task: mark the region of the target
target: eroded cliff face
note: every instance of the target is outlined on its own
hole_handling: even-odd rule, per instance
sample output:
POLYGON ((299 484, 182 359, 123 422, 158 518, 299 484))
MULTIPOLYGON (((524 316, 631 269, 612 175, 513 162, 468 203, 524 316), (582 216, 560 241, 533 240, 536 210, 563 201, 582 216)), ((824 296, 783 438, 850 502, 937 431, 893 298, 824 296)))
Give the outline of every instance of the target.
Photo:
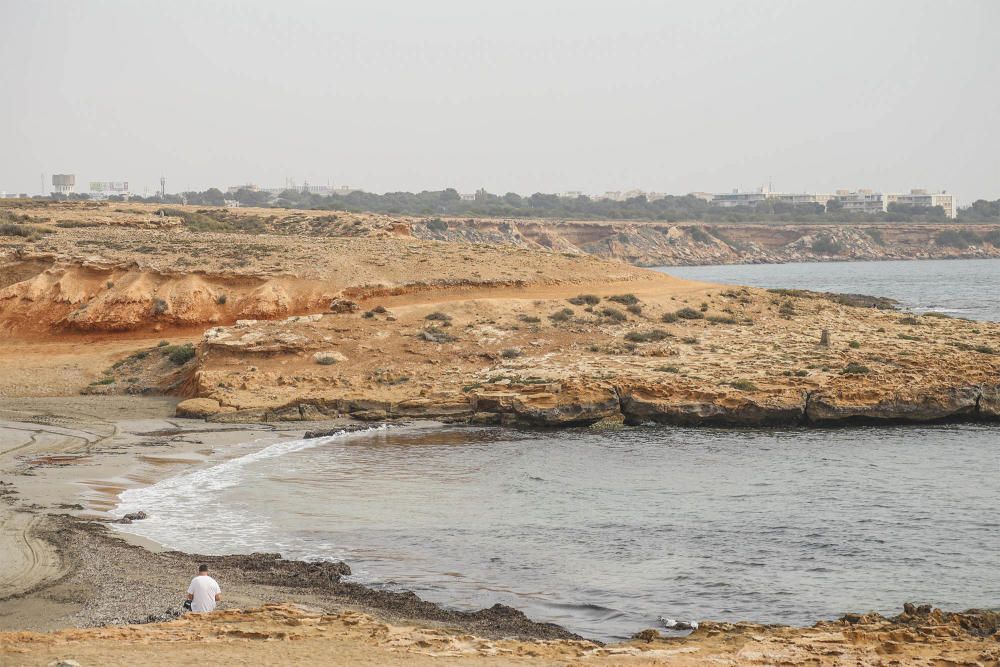
POLYGON ((590 222, 522 220, 465 219, 440 221, 410 221, 411 232, 415 237, 456 242, 491 243, 592 255, 643 266, 869 260, 1000 257, 1000 225, 918 224, 899 223, 820 225, 794 224, 720 224, 629 222, 590 222), (942 232, 966 232, 957 236, 942 232))

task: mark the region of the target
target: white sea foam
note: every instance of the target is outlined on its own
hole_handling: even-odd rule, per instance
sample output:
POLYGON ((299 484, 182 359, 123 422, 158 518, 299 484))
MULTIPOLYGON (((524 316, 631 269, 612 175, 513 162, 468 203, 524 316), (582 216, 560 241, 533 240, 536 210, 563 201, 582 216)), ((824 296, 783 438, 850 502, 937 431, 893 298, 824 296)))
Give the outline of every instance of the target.
POLYGON ((358 431, 342 431, 329 436, 276 443, 254 452, 204 468, 164 479, 150 486, 125 490, 120 496, 115 514, 119 516, 141 510, 147 512, 148 518, 140 522, 121 526, 122 530, 147 537, 167 547, 188 550, 197 549, 198 525, 192 525, 192 517, 210 516, 213 532, 225 535, 224 551, 233 552, 265 549, 273 550, 282 546, 269 540, 270 527, 255 520, 253 516, 242 510, 218 505, 212 500, 223 490, 251 481, 245 478, 244 471, 249 465, 275 459, 295 453, 353 437, 361 437, 389 429, 387 424, 358 431))

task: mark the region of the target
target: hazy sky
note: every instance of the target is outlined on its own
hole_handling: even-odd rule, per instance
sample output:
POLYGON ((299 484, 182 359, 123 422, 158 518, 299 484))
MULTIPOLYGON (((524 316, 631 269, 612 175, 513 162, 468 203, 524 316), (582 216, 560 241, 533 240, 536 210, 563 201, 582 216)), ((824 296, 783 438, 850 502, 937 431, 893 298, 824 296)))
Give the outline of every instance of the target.
POLYGON ((675 193, 753 188, 771 180, 776 190, 796 191, 868 186, 887 191, 924 187, 954 191, 962 201, 1000 197, 1000 6, 998 0, 760 1, 462 1, 240 2, 0 0, 0 190, 38 192, 41 172, 77 173, 77 181, 129 179, 135 192, 156 187, 163 173, 169 192, 249 182, 278 186, 287 178, 361 187, 373 191, 484 187, 493 192, 642 189, 675 193))

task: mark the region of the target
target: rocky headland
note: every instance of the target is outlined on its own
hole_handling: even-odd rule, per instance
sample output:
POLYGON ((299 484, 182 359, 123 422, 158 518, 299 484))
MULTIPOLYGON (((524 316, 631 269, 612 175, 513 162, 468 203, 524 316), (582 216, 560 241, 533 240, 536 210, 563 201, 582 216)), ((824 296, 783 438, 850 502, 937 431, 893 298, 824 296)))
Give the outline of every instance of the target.
MULTIPOLYGON (((347 415, 359 419, 430 418, 474 423, 552 426, 619 422, 700 425, 823 425, 997 418, 1000 413, 1000 324, 897 312, 884 300, 790 291, 735 288, 686 281, 600 257, 598 238, 621 225, 672 238, 663 248, 724 251, 721 236, 689 226, 634 223, 545 223, 575 237, 574 244, 519 242, 492 237, 449 237, 452 231, 482 226, 370 215, 261 209, 165 210, 146 205, 61 204, 22 210, 16 224, 32 233, 6 235, 0 245, 0 326, 10 334, 9 366, 23 384, 2 391, 24 394, 56 351, 71 347, 77 358, 96 355, 83 388, 87 393, 167 393, 186 398, 178 414, 225 421, 297 420, 347 415), (45 358, 31 356, 48 344, 45 358)), ((791 259, 773 249, 810 246, 804 238, 837 230, 743 225, 726 233, 771 249, 753 261, 791 259)), ((902 224, 875 236, 861 227, 843 230, 875 248, 933 249, 934 227, 902 224)), ((490 221, 492 229, 530 233, 508 221, 490 221)), ((974 255, 993 254, 995 247, 983 240, 974 255)), ((664 263, 663 257, 647 261, 625 253, 634 263, 664 263)), ((961 256, 960 249, 941 245, 939 251, 961 256)))

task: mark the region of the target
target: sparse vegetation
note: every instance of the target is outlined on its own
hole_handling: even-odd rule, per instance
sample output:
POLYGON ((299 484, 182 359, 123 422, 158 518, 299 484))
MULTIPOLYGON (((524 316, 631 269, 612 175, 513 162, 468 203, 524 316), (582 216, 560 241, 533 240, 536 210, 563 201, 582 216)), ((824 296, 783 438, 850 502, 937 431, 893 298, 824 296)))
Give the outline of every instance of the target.
POLYGON ((740 391, 755 391, 759 388, 752 382, 744 379, 739 379, 741 380, 736 380, 729 383, 729 387, 730 386, 740 391))
POLYGON ((616 322, 621 322, 626 320, 627 316, 620 310, 614 307, 609 306, 605 306, 598 311, 603 318, 616 322))
POLYGON ((532 324, 536 324, 541 322, 540 318, 536 316, 524 314, 518 314, 518 320, 522 322, 532 324))
POLYGON ((574 305, 580 306, 583 305, 589 305, 591 306, 596 305, 601 301, 599 296, 591 294, 582 294, 575 297, 569 298, 568 302, 574 305))
POLYGON ((630 313, 639 317, 642 313, 642 304, 631 304, 626 307, 626 310, 630 313))
POLYGON ((856 375, 869 374, 872 372, 869 367, 857 362, 850 362, 842 369, 841 373, 845 375, 856 375))
POLYGON ((445 343, 454 342, 457 338, 449 334, 439 327, 435 326, 431 326, 419 332, 418 337, 426 341, 436 343, 445 343))
POLYGON ((154 315, 160 315, 164 313, 168 310, 168 306, 167 302, 163 299, 159 297, 153 297, 152 308, 154 315))
POLYGON ((567 308, 563 308, 548 315, 548 318, 554 323, 561 323, 569 321, 574 316, 574 310, 567 308))
POLYGON ((935 238, 935 243, 939 246, 961 249, 976 245, 982 242, 983 238, 971 230, 961 229, 947 229, 939 232, 935 238))
POLYGON ((836 255, 844 251, 845 247, 840 241, 827 234, 821 234, 814 239, 812 243, 812 250, 816 253, 826 255, 836 255))
POLYGON ((627 306, 637 304, 639 303, 639 299, 633 294, 627 294, 615 295, 607 297, 608 300, 627 306))
POLYGON ((324 355, 326 356, 321 356, 316 359, 316 363, 320 365, 333 365, 337 363, 336 358, 331 355, 324 355))
POLYGON ((701 226, 693 226, 691 227, 687 227, 686 230, 694 241, 704 244, 712 243, 712 238, 701 226))
POLYGON ((703 319, 705 317, 703 313, 690 307, 684 307, 674 312, 674 314, 677 318, 689 320, 703 319))
POLYGON ((661 321, 665 323, 673 323, 678 322, 679 318, 677 314, 672 312, 667 312, 669 313, 664 313, 661 317, 661 321))
POLYGON ((432 321, 447 322, 451 323, 453 317, 448 314, 441 311, 435 311, 425 316, 425 320, 432 321))
POLYGON ((185 344, 176 346, 165 346, 161 348, 163 352, 172 363, 179 366, 185 364, 196 356, 196 351, 194 347, 190 342, 185 344))
POLYGON ((855 340, 851 340, 848 344, 850 348, 855 349, 857 349, 861 347, 861 345, 859 341, 855 340))
POLYGON ((522 356, 522 351, 518 348, 507 348, 501 351, 501 357, 505 359, 513 359, 522 356))
POLYGON ((796 314, 796 310, 794 304, 790 301, 784 301, 780 306, 778 311, 780 315, 788 317, 794 316, 796 314))
POLYGON ((671 337, 673 335, 663 329, 652 329, 647 331, 634 331, 630 332, 625 335, 625 340, 638 343, 655 342, 661 341, 671 337))
POLYGON ((219 305, 225 305, 227 302, 227 295, 223 293, 224 294, 219 294, 216 298, 216 303, 219 305))
POLYGON ((731 316, 724 316, 710 315, 706 317, 706 321, 711 324, 737 324, 736 318, 731 316))
POLYGON ((0 225, 0 236, 16 236, 24 238, 30 241, 34 241, 40 239, 43 235, 55 232, 50 228, 36 225, 24 224, 14 224, 4 223, 0 225))

